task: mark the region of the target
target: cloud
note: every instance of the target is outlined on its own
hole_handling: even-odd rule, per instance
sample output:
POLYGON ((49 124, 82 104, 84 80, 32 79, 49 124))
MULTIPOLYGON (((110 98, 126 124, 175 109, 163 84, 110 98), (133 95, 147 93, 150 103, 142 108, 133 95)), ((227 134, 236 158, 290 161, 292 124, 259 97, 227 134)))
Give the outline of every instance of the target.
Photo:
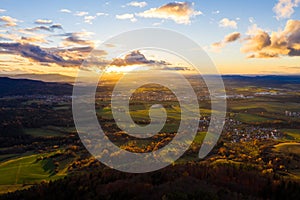
POLYGON ((249 56, 246 57, 248 58, 277 58, 280 56, 276 53, 266 52, 257 52, 259 53, 249 55, 249 56))
POLYGON ((159 61, 149 60, 139 51, 134 51, 124 57, 124 59, 120 58, 115 58, 111 64, 112 65, 121 67, 119 66, 141 65, 169 65, 167 62, 163 61, 159 61))
POLYGON ((6 53, 9 52, 10 52, 10 54, 18 55, 23 57, 28 58, 35 61, 49 63, 60 63, 60 64, 64 62, 63 58, 60 57, 52 54, 44 50, 38 46, 33 45, 31 44, 11 43, 0 43, 0 47, 1 47, 0 53, 8 54, 6 53))
POLYGON ((46 19, 37 19, 35 22, 35 24, 39 24, 46 25, 51 24, 54 22, 52 20, 46 19))
POLYGON ((54 24, 49 27, 49 28, 53 30, 56 29, 61 29, 62 31, 63 28, 61 24, 54 24))
MULTIPOLYGON (((93 47, 81 47, 65 48, 61 49, 57 48, 43 48, 39 46, 27 43, 22 43, 16 42, 14 43, 0 43, 0 54, 5 54, 21 56, 22 57, 41 64, 56 64, 65 67, 79 67, 91 51, 92 51, 93 47)), ((97 51, 97 55, 100 56, 106 55, 106 51, 97 51)))
POLYGON ((30 32, 37 31, 53 31, 49 28, 51 27, 43 26, 36 26, 38 27, 28 28, 24 29, 27 31, 32 31, 30 32))
POLYGON ((249 19, 248 19, 251 24, 255 23, 255 21, 254 17, 249 17, 249 19))
POLYGON ((80 45, 81 46, 85 46, 94 47, 94 42, 90 40, 84 39, 86 38, 93 34, 94 33, 88 32, 76 32, 72 33, 68 33, 63 35, 64 36, 68 36, 63 40, 62 44, 65 46, 76 46, 80 45))
POLYGON ((235 29, 237 28, 237 22, 233 20, 231 20, 227 18, 223 18, 223 19, 219 21, 219 26, 222 27, 227 27, 235 29))
POLYGON ((89 15, 89 13, 84 11, 77 11, 74 15, 76 16, 83 17, 85 23, 92 24, 95 19, 99 16, 108 16, 108 14, 107 13, 99 12, 94 15, 89 15))
POLYGON ((9 16, 1 16, 0 18, 0 22, 4 22, 5 23, 4 26, 8 27, 17 26, 17 22, 20 21, 16 19, 9 16))
POLYGON ((84 22, 90 24, 92 24, 92 21, 96 19, 96 16, 84 16, 84 22))
POLYGON ((177 23, 180 24, 190 24, 191 22, 191 18, 202 14, 202 12, 194 10, 193 6, 195 5, 193 3, 183 2, 172 2, 174 3, 169 3, 157 8, 152 8, 143 12, 136 14, 137 16, 147 18, 151 18, 168 19, 172 20, 177 23))
POLYGON ((108 14, 106 13, 99 12, 95 14, 97 15, 91 16, 93 15, 88 15, 88 12, 82 12, 78 13, 75 15, 83 17, 85 23, 92 24, 95 19, 99 16, 108 16, 108 14))
POLYGON ((180 66, 178 67, 174 66, 176 67, 171 66, 173 67, 164 66, 160 68, 157 69, 162 70, 177 71, 191 71, 191 68, 187 67, 184 67, 180 66))
POLYGON ((257 30, 257 32, 253 35, 246 39, 247 41, 248 42, 244 45, 243 50, 244 52, 248 52, 259 51, 266 47, 271 45, 271 38, 268 33, 262 30, 257 30))
POLYGON ((26 37, 22 36, 20 42, 23 43, 48 43, 48 41, 43 37, 36 37, 38 36, 30 37, 26 37))
POLYGON ((212 11, 212 14, 216 15, 220 13, 220 11, 218 10, 214 11, 212 11))
POLYGON ((88 12, 82 11, 78 11, 73 15, 78 16, 84 16, 90 14, 88 12))
POLYGON ((4 9, 0 9, 0 13, 6 12, 6 10, 4 9))
POLYGON ((126 6, 140 7, 141 8, 147 6, 147 2, 144 1, 142 2, 133 1, 131 2, 125 5, 128 5, 126 6))
POLYGON ((108 16, 108 14, 107 13, 99 12, 95 14, 97 15, 95 16, 108 16))
POLYGON ((59 56, 63 58, 64 58, 65 61, 72 61, 72 64, 75 60, 76 61, 81 64, 81 63, 84 59, 87 63, 92 61, 93 60, 96 65, 100 67, 103 66, 107 65, 109 62, 104 60, 104 56, 107 55, 107 52, 103 50, 96 50, 89 46, 84 46, 86 47, 74 47, 65 49, 56 50, 55 53, 59 56), (91 52, 92 50, 93 52, 93 54, 87 59, 86 59, 91 52), (96 58, 91 58, 93 56, 98 58, 94 59, 96 58))
POLYGON ((273 11, 275 12, 277 20, 286 18, 290 18, 291 16, 294 12, 294 8, 297 7, 300 2, 299 0, 279 0, 277 4, 274 6, 273 11))
POLYGON ((31 64, 40 63, 38 64, 51 67, 57 65, 63 67, 67 67, 76 68, 80 67, 83 61, 87 62, 86 63, 86 70, 95 70, 95 66, 97 66, 97 69, 103 69, 108 66, 123 67, 137 65, 148 67, 158 70, 189 70, 189 67, 183 67, 173 66, 165 61, 160 61, 150 60, 145 57, 142 53, 138 51, 134 51, 130 53, 123 58, 119 58, 111 60, 106 60, 107 52, 104 50, 94 49, 90 46, 81 47, 59 48, 44 48, 40 46, 31 44, 25 41, 32 42, 36 38, 26 38, 22 37, 23 42, 4 43, 0 43, 0 54, 18 56, 23 59, 28 59, 31 64), (90 58, 88 56, 92 50, 93 52, 90 58))
POLYGON ((223 40, 219 42, 214 43, 211 45, 212 51, 217 52, 218 52, 223 48, 229 43, 235 42, 236 41, 241 38, 241 33, 237 32, 232 32, 234 33, 231 33, 225 36, 223 40))
POLYGON ((151 25, 155 26, 159 26, 163 24, 164 22, 164 20, 159 21, 161 22, 156 22, 151 25))
POLYGON ((61 9, 60 12, 65 13, 71 13, 73 12, 68 9, 61 9))
POLYGON ((245 39, 246 42, 242 48, 241 47, 242 52, 251 53, 248 57, 251 58, 270 58, 284 56, 300 56, 300 20, 288 20, 284 29, 284 30, 275 31, 270 34, 254 25, 249 29, 248 34, 248 38, 245 39))
POLYGON ((0 34, 0 40, 10 41, 14 41, 18 39, 18 36, 16 34, 12 34, 12 33, 7 32, 4 34, 0 34))
POLYGON ((31 28, 26 28, 25 31, 31 31, 29 32, 38 31, 47 31, 52 32, 56 29, 58 29, 63 30, 63 29, 62 25, 58 24, 54 24, 50 26, 39 26, 31 28))
POLYGON ((119 58, 113 59, 113 61, 109 64, 110 66, 123 67, 128 67, 132 66, 137 67, 139 67, 135 69, 146 69, 159 70, 178 71, 189 71, 192 69, 189 67, 172 65, 171 63, 161 60, 150 60, 146 58, 144 54, 139 51, 132 51, 123 58, 119 58), (138 65, 139 66, 134 66, 134 65, 138 65))
POLYGON ((27 43, 41 43, 45 44, 48 43, 48 40, 44 39, 48 36, 47 35, 41 34, 30 33, 26 32, 26 30, 21 29, 17 31, 23 35, 21 36, 17 35, 17 34, 6 31, 5 34, 0 34, 0 40, 8 41, 11 42, 24 44, 27 43), (23 36, 26 35, 28 36, 23 36))
POLYGON ((210 47, 205 47, 206 50, 212 52, 217 53, 221 52, 222 48, 224 48, 226 44, 221 41, 222 42, 216 42, 210 45, 210 47))
POLYGON ((128 19, 132 22, 136 22, 137 20, 134 15, 135 14, 131 14, 125 13, 127 14, 117 15, 116 14, 116 19, 123 20, 127 20, 128 19))
POLYGON ((233 42, 237 40, 241 37, 241 34, 238 32, 234 32, 230 34, 226 36, 225 35, 224 42, 228 43, 233 42))

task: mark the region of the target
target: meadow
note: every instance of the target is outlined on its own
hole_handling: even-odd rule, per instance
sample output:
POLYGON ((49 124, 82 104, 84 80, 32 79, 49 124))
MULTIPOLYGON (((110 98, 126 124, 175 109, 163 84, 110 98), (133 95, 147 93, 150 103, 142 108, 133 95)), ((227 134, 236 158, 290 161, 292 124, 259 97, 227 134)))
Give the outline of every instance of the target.
POLYGON ((58 171, 56 171, 56 167, 54 162, 51 157, 61 152, 59 151, 44 154, 36 154, 32 153, 31 155, 22 155, 24 156, 9 159, 0 163, 0 172, 1 176, 0 183, 0 191, 4 192, 16 190, 14 189, 20 189, 27 188, 28 186, 33 185, 40 183, 44 181, 56 180, 65 176, 66 176, 66 171, 63 167, 58 171), (46 159, 42 159, 40 158, 46 157, 46 159), (6 188, 6 190, 3 189, 6 188))

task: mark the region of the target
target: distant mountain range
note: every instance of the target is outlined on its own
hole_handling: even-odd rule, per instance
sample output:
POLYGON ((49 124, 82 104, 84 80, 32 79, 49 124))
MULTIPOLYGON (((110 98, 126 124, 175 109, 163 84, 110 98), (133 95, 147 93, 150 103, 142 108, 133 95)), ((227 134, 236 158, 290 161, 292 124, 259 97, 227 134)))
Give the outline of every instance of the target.
POLYGON ((264 82, 269 81, 272 83, 300 83, 300 75, 262 75, 251 76, 239 75, 222 75, 223 79, 231 79, 243 81, 254 81, 264 82))
MULTIPOLYGON (((4 77, 0 77, 0 97, 6 96, 27 95, 72 95, 72 84, 75 78, 56 74, 48 74, 43 75, 31 74, 18 74, 20 75, 9 76, 14 78, 4 77), (28 80, 30 79, 40 79, 38 80, 28 80)), ((229 75, 222 76, 224 83, 226 87, 245 87, 250 86, 282 88, 295 89, 299 90, 300 80, 300 76, 278 76, 274 75, 258 76, 251 76, 229 75)))
POLYGON ((300 79, 300 75, 289 75, 291 76, 283 75, 269 75, 253 76, 233 75, 223 75, 222 77, 225 84, 225 85, 229 86, 233 84, 236 85, 236 84, 240 84, 240 86, 251 86, 268 87, 275 88, 273 87, 280 88, 299 89, 300 79))
POLYGON ((26 79, 37 80, 47 82, 68 83, 74 83, 75 78, 70 76, 67 76, 59 74, 15 74, 17 75, 2 74, 0 77, 5 77, 17 79, 26 79))
POLYGON ((65 83, 52 83, 39 81, 35 80, 21 79, 13 79, 6 77, 0 77, 0 97, 8 96, 27 95, 56 95, 60 96, 67 95, 72 95, 72 90, 73 86, 69 84, 65 83))

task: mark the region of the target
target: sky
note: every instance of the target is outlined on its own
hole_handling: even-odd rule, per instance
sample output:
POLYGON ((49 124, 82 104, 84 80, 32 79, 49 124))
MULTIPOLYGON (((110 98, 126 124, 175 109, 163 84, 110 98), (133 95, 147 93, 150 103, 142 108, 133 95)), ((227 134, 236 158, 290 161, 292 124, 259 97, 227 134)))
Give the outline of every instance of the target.
MULTIPOLYGON (((125 0, 119 1, 83 0, 29 0, 25 1, 15 0, 0 0, 0 74, 39 73, 57 73, 65 75, 75 76, 82 62, 95 47, 108 39, 125 31, 148 27, 164 28, 178 32, 197 42, 207 53, 213 61, 221 74, 300 74, 300 0, 225 0, 171 1, 137 1, 125 0)), ((104 49, 99 51, 99 55, 103 56, 102 64, 115 63, 114 69, 123 68, 129 68, 135 65, 169 65, 170 60, 162 60, 163 56, 153 57, 153 52, 135 51, 129 53, 121 58, 110 60, 104 58, 107 53, 104 49)))

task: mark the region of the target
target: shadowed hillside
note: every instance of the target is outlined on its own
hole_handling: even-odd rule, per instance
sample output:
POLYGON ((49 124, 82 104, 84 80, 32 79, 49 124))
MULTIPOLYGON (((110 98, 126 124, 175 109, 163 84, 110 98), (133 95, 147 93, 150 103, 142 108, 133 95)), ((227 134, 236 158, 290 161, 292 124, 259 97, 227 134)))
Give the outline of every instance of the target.
POLYGON ((50 83, 39 81, 24 79, 14 79, 3 77, 4 78, 0 78, 0 97, 8 96, 29 95, 59 95, 57 96, 64 95, 69 95, 69 97, 72 93, 72 86, 68 84, 54 83, 50 83))

